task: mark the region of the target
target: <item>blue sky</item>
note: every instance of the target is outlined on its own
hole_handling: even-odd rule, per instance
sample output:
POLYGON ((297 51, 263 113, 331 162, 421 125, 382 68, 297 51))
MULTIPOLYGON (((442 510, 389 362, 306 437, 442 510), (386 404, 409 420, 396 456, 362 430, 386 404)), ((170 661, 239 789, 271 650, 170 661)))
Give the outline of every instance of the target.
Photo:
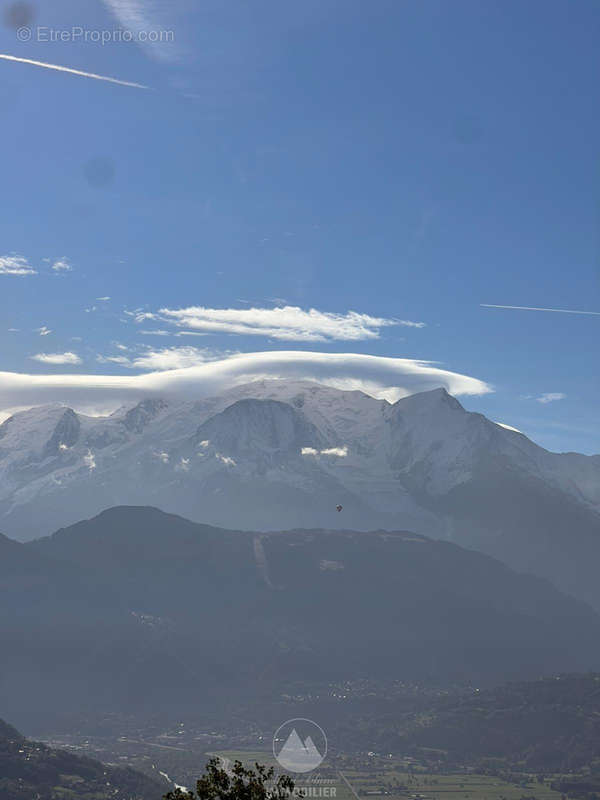
MULTIPOLYGON (((232 354, 284 351, 280 359, 300 377, 327 378, 328 361, 295 357, 293 352, 360 354, 399 359, 396 378, 376 360, 347 360, 342 378, 350 385, 412 391, 440 383, 455 390, 466 407, 519 428, 549 449, 600 453, 598 343, 600 316, 481 307, 490 304, 600 312, 599 170, 600 106, 598 99, 600 8, 597 2, 430 2, 207 2, 115 0, 56 0, 52 3, 3 4, 0 53, 149 86, 141 89, 0 58, 0 99, 4 203, 0 222, 1 410, 63 397, 60 389, 11 374, 76 376, 83 397, 88 375, 132 376, 173 367, 196 368, 201 391, 203 362, 215 368, 232 354), (95 31, 127 30, 134 41, 94 42, 95 31), (137 39, 162 33, 174 40, 150 45, 137 39)), ((96 386, 90 405, 102 404, 96 386)), ((106 404, 119 399, 111 388, 106 404)))

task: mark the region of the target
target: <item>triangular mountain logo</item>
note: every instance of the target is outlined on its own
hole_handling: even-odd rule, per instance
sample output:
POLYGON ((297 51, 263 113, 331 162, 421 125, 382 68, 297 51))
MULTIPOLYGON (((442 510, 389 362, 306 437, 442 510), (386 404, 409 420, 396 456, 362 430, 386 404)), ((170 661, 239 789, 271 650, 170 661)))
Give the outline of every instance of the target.
POLYGON ((296 727, 292 729, 283 746, 276 756, 278 762, 285 769, 294 772, 307 772, 314 769, 320 765, 324 757, 319 751, 310 735, 303 741, 297 732, 296 727))

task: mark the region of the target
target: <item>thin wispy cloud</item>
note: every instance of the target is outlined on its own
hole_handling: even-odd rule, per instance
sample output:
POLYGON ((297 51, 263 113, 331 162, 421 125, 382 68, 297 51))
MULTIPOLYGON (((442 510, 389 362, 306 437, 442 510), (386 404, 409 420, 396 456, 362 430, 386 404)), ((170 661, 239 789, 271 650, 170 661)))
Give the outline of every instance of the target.
POLYGON ((50 63, 7 54, 0 53, 0 59, 8 61, 21 63, 87 78, 138 89, 149 89, 150 87, 139 83, 124 80, 108 76, 87 72, 80 70, 50 63))
MULTIPOLYGON (((197 366, 215 358, 214 354, 209 351, 189 346, 190 347, 178 347, 155 349, 149 349, 143 353, 134 357, 118 356, 98 356, 99 363, 114 363, 127 368, 150 371, 160 371, 180 369, 197 366)), ((119 349, 123 346, 116 345, 119 349)))
POLYGON ((169 16, 172 17, 173 5, 152 0, 104 0, 105 6, 111 11, 122 27, 134 34, 137 42, 149 54, 161 61, 172 61, 177 59, 179 55, 179 49, 175 43, 175 32, 164 29, 164 10, 170 12, 169 16), (147 34, 151 31, 156 32, 158 36, 153 38, 147 34))
POLYGON ((116 364, 124 367, 131 368, 132 364, 131 359, 125 356, 110 356, 98 355, 96 359, 98 363, 103 363, 101 364, 109 363, 116 364))
POLYGON ((72 266, 69 262, 67 258, 63 257, 64 258, 56 259, 52 265, 52 270, 56 272, 69 272, 73 270, 72 266))
POLYGON ((184 369, 156 371, 138 375, 111 375, 65 374, 31 375, 0 371, 0 411, 52 402, 62 402, 89 413, 108 413, 123 404, 151 396, 176 397, 205 397, 254 380, 276 379, 289 380, 310 380, 339 389, 363 391, 372 396, 393 401, 416 392, 442 387, 454 395, 482 395, 493 391, 491 386, 478 378, 442 369, 431 362, 351 353, 342 354, 301 351, 274 351, 237 354, 184 369))
POLYGON ((119 22, 130 30, 135 31, 145 29, 150 27, 150 19, 146 12, 143 4, 137 0, 104 0, 105 5, 110 9, 119 22))
POLYGON ((545 393, 535 399, 542 404, 547 404, 556 401, 562 400, 566 398, 566 394, 559 392, 552 392, 548 393, 545 393))
POLYGON ((289 305, 275 308, 218 309, 195 306, 179 309, 162 308, 157 313, 141 312, 134 315, 135 321, 140 322, 151 320, 170 323, 177 327, 187 329, 182 333, 221 333, 241 335, 260 336, 281 340, 314 342, 341 341, 354 341, 379 338, 381 329, 386 327, 399 326, 422 328, 426 323, 397 319, 376 317, 352 311, 343 314, 321 311, 314 309, 305 310, 299 307, 289 305))
POLYGON ((545 307, 528 307, 507 305, 487 304, 480 304, 481 307, 488 308, 529 311, 546 312, 569 314, 588 315, 600 316, 600 312, 596 311, 591 311, 571 309, 543 308, 545 307))
POLYGON ((193 347, 177 347, 173 348, 165 348, 157 350, 152 349, 141 355, 133 359, 132 366, 137 369, 141 369, 153 371, 155 370, 159 371, 177 369, 183 369, 206 363, 211 357, 210 352, 193 347))
POLYGON ((26 276, 30 275, 37 274, 37 270, 32 268, 25 257, 20 255, 13 254, 9 255, 0 256, 0 275, 26 276))
POLYGON ((31 359, 42 363, 54 365, 77 365, 82 363, 81 358, 76 354, 72 352, 65 352, 63 353, 41 353, 31 356, 31 359))

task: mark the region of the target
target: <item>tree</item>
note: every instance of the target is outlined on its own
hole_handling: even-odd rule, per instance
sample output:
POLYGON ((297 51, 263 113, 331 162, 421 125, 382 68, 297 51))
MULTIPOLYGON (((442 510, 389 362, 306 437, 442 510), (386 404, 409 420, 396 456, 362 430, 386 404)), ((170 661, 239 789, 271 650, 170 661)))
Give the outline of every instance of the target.
POLYGON ((215 757, 210 759, 206 766, 204 775, 198 780, 195 792, 177 789, 163 796, 163 800, 288 800, 294 789, 295 784, 291 777, 284 775, 280 776, 274 781, 274 769, 255 763, 255 769, 246 769, 240 761, 236 760, 230 772, 222 768, 220 760, 215 757))

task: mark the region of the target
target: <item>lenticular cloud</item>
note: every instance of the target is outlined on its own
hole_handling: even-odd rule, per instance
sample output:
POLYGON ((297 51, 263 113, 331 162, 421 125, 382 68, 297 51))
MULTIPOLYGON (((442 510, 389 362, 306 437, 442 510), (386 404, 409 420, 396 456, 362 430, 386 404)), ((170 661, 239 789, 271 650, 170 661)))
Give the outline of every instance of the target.
POLYGON ((455 395, 481 395, 493 390, 487 383, 477 378, 442 369, 427 361, 349 353, 339 354, 299 351, 273 351, 233 355, 193 367, 133 375, 95 375, 73 374, 33 375, 0 371, 0 410, 4 411, 54 402, 66 403, 86 413, 108 413, 124 403, 135 402, 145 397, 156 396, 190 399, 214 395, 233 386, 262 379, 311 380, 337 388, 349 390, 361 390, 373 396, 394 401, 409 394, 440 387, 455 395))

